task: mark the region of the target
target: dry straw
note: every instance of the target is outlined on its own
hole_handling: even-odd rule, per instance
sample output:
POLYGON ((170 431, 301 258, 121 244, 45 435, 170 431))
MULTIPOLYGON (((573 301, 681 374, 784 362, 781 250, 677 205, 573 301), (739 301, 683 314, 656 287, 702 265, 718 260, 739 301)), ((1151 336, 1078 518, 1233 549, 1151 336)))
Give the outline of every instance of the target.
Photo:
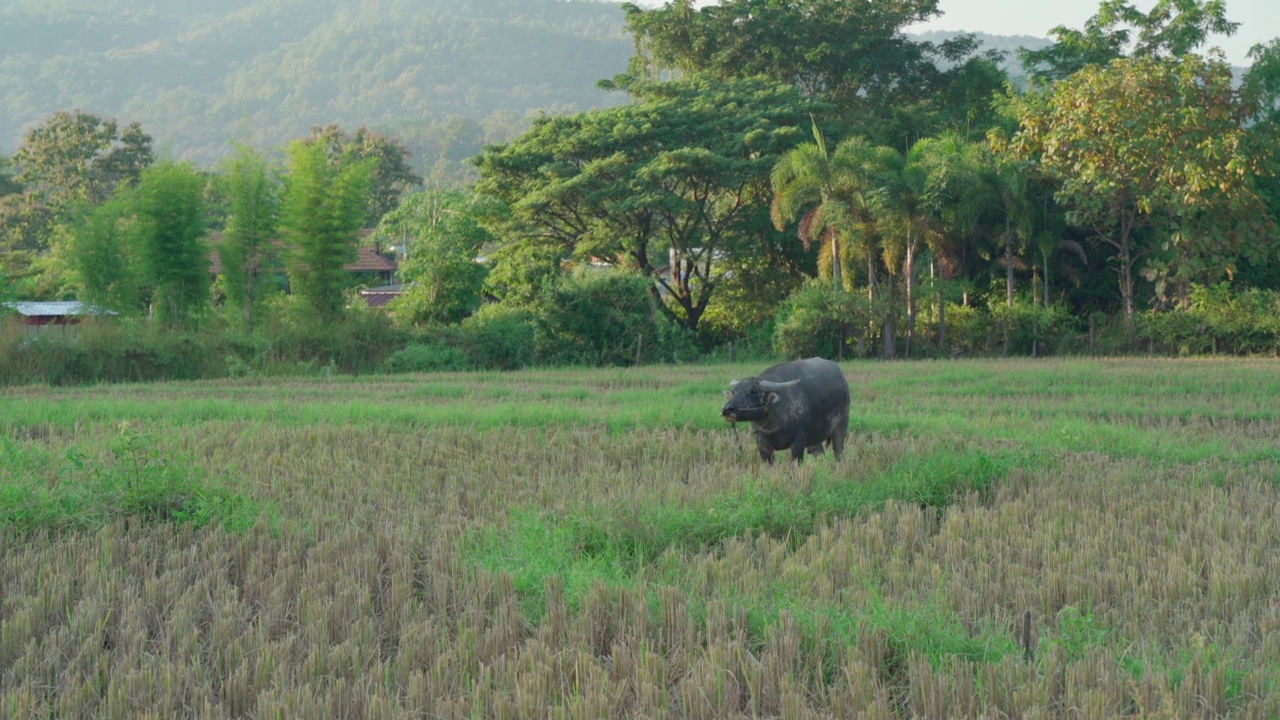
POLYGON ((844 463, 821 457, 801 467, 763 468, 714 417, 718 385, 750 368, 696 368, 299 382, 104 387, 77 391, 74 404, 99 411, 74 421, 59 415, 62 391, 28 388, 6 391, 31 414, 4 420, 9 443, 51 459, 39 481, 63 483, 55 467, 70 446, 101 457, 124 415, 143 423, 156 452, 235 486, 276 513, 243 531, 120 518, 94 530, 26 534, 0 528, 0 717, 643 718, 1280 717, 1280 559, 1276 448, 1280 419, 1257 395, 1275 389, 1271 364, 1246 361, 1158 365, 1135 360, 845 366, 855 388, 855 434, 844 463), (711 538, 689 529, 736 522, 754 530, 711 538), (1021 645, 1025 612, 1033 617, 1033 660, 1021 645), (759 517, 806 520, 782 532, 759 517), (509 543, 476 555, 477 536, 509 543), (193 402, 197 419, 170 408, 193 402), (643 540, 643 552, 614 552, 643 540), (547 408, 545 424, 526 419, 547 408))

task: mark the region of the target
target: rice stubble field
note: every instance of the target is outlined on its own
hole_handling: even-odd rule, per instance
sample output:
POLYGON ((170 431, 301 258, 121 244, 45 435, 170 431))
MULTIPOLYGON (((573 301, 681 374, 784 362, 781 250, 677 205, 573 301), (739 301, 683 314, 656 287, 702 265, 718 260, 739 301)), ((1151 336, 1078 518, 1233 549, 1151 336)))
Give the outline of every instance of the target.
POLYGON ((733 365, 234 381, 0 389, 0 717, 662 718, 1280 717, 1280 486, 1280 375, 1273 360, 1064 359, 842 364, 852 390, 852 426, 844 461, 821 455, 800 465, 761 465, 745 424, 732 428, 717 417, 725 385, 762 367, 733 365))

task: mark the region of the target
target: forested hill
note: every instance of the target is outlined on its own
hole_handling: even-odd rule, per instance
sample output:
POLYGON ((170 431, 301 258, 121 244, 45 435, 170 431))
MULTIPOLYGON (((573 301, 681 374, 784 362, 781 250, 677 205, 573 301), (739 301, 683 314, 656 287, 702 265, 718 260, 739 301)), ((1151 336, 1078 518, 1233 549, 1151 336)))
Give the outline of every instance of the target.
POLYGON ((448 155, 470 155, 487 139, 503 139, 520 129, 529 110, 568 111, 621 103, 626 98, 596 89, 595 82, 624 70, 633 49, 618 4, 589 0, 152 0, 0 0, 0 154, 14 151, 24 128, 57 110, 75 108, 124 121, 136 120, 172 155, 206 163, 225 153, 232 139, 265 149, 306 134, 309 126, 333 122, 352 128, 362 124, 395 134, 414 150, 418 164, 442 153, 441 144, 453 140, 448 155))
MULTIPOLYGON (((205 165, 226 153, 232 140, 266 150, 306 134, 310 126, 335 122, 351 130, 362 124, 398 137, 414 152, 413 163, 420 169, 444 158, 452 166, 490 142, 506 140, 525 128, 530 113, 572 111, 622 103, 626 97, 597 90, 595 82, 624 71, 633 48, 619 4, 594 0, 139 0, 0 0, 0 155, 14 152, 25 128, 59 110, 77 109, 126 122, 138 120, 163 152, 205 165)), ((983 38, 998 48, 1001 38, 983 38)))

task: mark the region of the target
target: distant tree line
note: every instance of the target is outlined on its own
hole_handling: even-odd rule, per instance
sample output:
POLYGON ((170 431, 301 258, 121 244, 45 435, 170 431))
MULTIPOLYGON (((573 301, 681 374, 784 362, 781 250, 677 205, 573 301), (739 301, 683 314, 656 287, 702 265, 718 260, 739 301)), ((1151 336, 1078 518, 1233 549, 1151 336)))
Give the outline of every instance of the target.
POLYGON ((140 128, 78 111, 57 113, 29 131, 16 153, 0 162, 1 271, 7 296, 83 298, 155 324, 232 332, 228 355, 246 368, 268 356, 303 363, 341 360, 347 370, 515 367, 532 363, 618 364, 739 353, 886 358, 1053 352, 1280 352, 1280 332, 1269 319, 1280 309, 1277 148, 1280 137, 1280 40, 1253 48, 1253 65, 1237 80, 1220 56, 1199 53, 1213 35, 1234 32, 1221 1, 1161 0, 1148 12, 1107 0, 1083 29, 1054 28, 1054 43, 1018 54, 1026 82, 1010 83, 1004 57, 962 34, 938 42, 907 38, 902 29, 938 13, 936 1, 847 3, 839 0, 727 0, 703 8, 675 0, 656 10, 623 5, 635 48, 628 71, 600 83, 629 101, 602 109, 539 117, 526 132, 472 157, 473 184, 421 184, 402 141, 366 128, 319 127, 283 148, 279 164, 243 146, 212 170, 153 156, 150 137, 140 128), (401 258, 402 291, 384 315, 360 308, 344 265, 353 259, 363 228, 372 228, 371 242, 401 258), (222 275, 210 284, 208 229, 219 231, 222 275))

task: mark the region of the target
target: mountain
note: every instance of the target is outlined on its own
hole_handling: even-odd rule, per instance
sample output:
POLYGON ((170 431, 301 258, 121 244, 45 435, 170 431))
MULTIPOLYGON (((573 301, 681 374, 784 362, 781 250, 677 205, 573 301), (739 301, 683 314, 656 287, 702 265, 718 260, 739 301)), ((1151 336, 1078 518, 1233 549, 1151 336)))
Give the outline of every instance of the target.
POLYGON ((78 109, 126 122, 136 120, 154 137, 157 147, 173 156, 206 164, 225 154, 233 140, 266 150, 306 134, 310 126, 335 122, 350 130, 362 124, 396 135, 414 150, 419 165, 471 155, 485 142, 501 140, 523 129, 530 113, 573 111, 622 103, 625 97, 596 89, 595 82, 624 71, 633 48, 619 5, 591 0, 164 0, 0 0, 0 154, 14 152, 25 128, 62 109, 78 109))

